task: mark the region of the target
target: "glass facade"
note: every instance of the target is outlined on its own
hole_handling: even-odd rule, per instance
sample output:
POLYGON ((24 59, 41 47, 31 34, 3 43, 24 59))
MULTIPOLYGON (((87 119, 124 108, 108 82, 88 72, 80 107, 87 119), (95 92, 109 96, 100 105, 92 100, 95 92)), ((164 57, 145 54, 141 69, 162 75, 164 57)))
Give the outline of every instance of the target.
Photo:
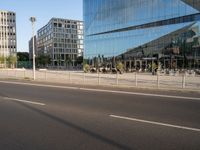
POLYGON ((84 0, 84 6, 85 40, 85 50, 84 57, 87 62, 92 65, 96 64, 101 65, 107 62, 115 63, 115 61, 122 61, 126 66, 133 67, 137 67, 137 61, 140 60, 140 68, 145 61, 146 68, 149 62, 155 61, 160 62, 163 68, 172 68, 173 66, 177 68, 200 68, 200 0, 84 0))

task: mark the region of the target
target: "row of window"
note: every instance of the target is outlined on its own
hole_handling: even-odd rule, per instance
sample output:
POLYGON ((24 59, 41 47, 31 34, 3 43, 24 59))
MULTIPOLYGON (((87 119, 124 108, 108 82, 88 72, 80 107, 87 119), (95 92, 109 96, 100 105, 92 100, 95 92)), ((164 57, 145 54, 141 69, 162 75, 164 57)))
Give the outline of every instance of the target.
POLYGON ((58 47, 69 48, 78 48, 78 45, 76 44, 66 44, 58 43, 54 43, 54 47, 58 47))
POLYGON ((77 39, 78 37, 78 35, 76 34, 68 34, 58 33, 54 33, 54 37, 61 38, 66 38, 77 39))
POLYGON ((77 25, 72 25, 74 24, 70 25, 72 24, 66 24, 58 23, 54 23, 54 27, 63 28, 70 28, 77 29, 78 28, 77 25))
POLYGON ((5 29, 16 29, 12 26, 2 26, 1 25, 0 30, 5 31, 5 29))
POLYGON ((9 36, 15 36, 16 34, 17 33, 8 32, 6 33, 0 33, 0 37, 9 36))
POLYGON ((61 22, 67 24, 65 23, 69 24, 72 23, 70 24, 75 24, 75 25, 82 22, 78 21, 74 21, 70 20, 58 19, 53 19, 54 24, 55 23, 57 23, 61 22))
POLYGON ((0 21, 3 23, 3 22, 6 23, 4 22, 11 23, 15 23, 15 19, 3 19, 3 17, 0 21))
POLYGON ((77 57, 77 55, 75 54, 54 54, 53 57, 54 60, 59 60, 63 61, 68 58, 76 59, 77 57))
POLYGON ((54 53, 76 53, 74 54, 78 53, 78 50, 76 49, 62 49, 54 48, 54 53))
POLYGON ((10 45, 6 46, 8 45, 3 46, 5 45, 0 45, 0 48, 10 48, 8 49, 12 48, 10 49, 14 48, 15 50, 16 46, 14 45, 10 45))
MULTIPOLYGON (((51 25, 51 22, 49 23, 38 31, 38 36, 44 35, 45 34, 49 32, 53 32, 51 31, 52 29, 52 25, 54 28, 58 28, 65 27, 67 29, 72 29, 77 30, 75 29, 83 30, 83 26, 78 24, 74 25, 67 24, 57 23, 52 23, 51 25)), ((60 31, 63 32, 73 32, 69 30, 65 30, 67 31, 60 31)))
POLYGON ((56 32, 60 32, 64 33, 62 32, 67 33, 72 33, 76 34, 79 33, 83 33, 83 30, 72 29, 58 28, 54 28, 53 31, 56 32))
MULTIPOLYGON (((81 40, 83 39, 83 36, 81 36, 70 34, 72 35, 66 34, 67 35, 61 34, 55 34, 55 36, 53 37, 57 37, 59 38, 54 38, 55 43, 56 42, 61 42, 65 43, 63 42, 68 43, 78 43, 74 41, 81 40)), ((40 37, 38 38, 38 42, 40 43, 49 42, 47 41, 51 42, 52 36, 50 35, 47 36, 42 38, 40 37)))
POLYGON ((5 12, 1 12, 1 15, 4 16, 8 15, 13 16, 15 16, 15 13, 10 13, 12 12, 9 13, 5 12))
MULTIPOLYGON (((59 42, 61 44, 66 44, 64 45, 69 44, 74 44, 78 46, 81 45, 83 45, 83 40, 79 40, 65 39, 54 39, 55 45, 55 47, 58 47, 59 42)), ((39 46, 41 46, 45 44, 44 43, 46 44, 44 45, 48 44, 49 44, 53 42, 52 40, 47 42, 46 43, 44 41, 43 43, 43 40, 39 40, 38 43, 39 46)))
MULTIPOLYGON (((77 33, 82 34, 83 34, 83 29, 81 29, 81 28, 77 30, 78 29, 69 29, 65 28, 67 29, 61 28, 55 28, 54 27, 53 32, 69 33, 75 34, 79 34, 77 33)), ((51 30, 47 30, 45 29, 43 30, 38 32, 38 36, 43 36, 44 35, 52 32, 51 30)))

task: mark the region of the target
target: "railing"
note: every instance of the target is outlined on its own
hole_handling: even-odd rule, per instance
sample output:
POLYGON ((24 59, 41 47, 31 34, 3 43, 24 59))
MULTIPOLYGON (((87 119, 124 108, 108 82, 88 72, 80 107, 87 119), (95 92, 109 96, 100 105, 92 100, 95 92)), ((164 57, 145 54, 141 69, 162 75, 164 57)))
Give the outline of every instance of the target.
MULTIPOLYGON (((36 80, 39 81, 57 82, 62 83, 86 84, 89 85, 103 85, 116 86, 137 87, 158 88, 180 89, 185 89, 196 90, 200 91, 200 76, 196 75, 187 75, 183 74, 177 75, 153 75, 145 73, 132 73, 116 74, 88 73, 68 71, 59 71, 41 70, 37 70, 36 73, 36 80)), ((5 78, 14 79, 28 79, 32 80, 33 76, 33 74, 32 70, 18 69, 0 69, 0 78, 5 79, 5 78)))

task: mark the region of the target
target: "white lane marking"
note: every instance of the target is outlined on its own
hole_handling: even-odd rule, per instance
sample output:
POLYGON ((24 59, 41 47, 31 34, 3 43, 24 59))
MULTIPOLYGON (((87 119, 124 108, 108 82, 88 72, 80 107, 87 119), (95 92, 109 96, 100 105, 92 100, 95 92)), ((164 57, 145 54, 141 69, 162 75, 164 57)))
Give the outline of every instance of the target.
POLYGON ((45 106, 46 104, 38 102, 29 101, 20 99, 13 98, 3 97, 4 100, 16 101, 26 103, 37 105, 45 106))
POLYGON ((63 86, 49 85, 40 84, 28 83, 11 82, 7 81, 0 81, 0 83, 6 83, 10 84, 25 85, 34 86, 43 87, 58 88, 63 89, 80 90, 86 91, 101 92, 108 93, 125 94, 130 95, 147 96, 155 97, 170 98, 178 99, 193 100, 200 101, 200 96, 199 98, 197 97, 191 97, 175 96, 169 95, 153 94, 144 93, 132 92, 121 91, 107 90, 99 89, 83 88, 67 86, 63 86))
POLYGON ((195 97, 191 97, 175 96, 167 95, 155 94, 143 93, 133 92, 119 91, 107 90, 95 89, 83 88, 79 88, 82 90, 89 91, 104 92, 110 93, 123 94, 133 95, 144 96, 158 97, 167 98, 183 99, 191 100, 195 100, 200 101, 200 98, 195 97))
POLYGON ((127 120, 138 122, 150 124, 162 126, 176 128, 180 129, 193 131, 198 132, 200 132, 200 129, 198 128, 194 128, 183 126, 176 125, 164 123, 152 121, 145 120, 134 118, 119 116, 113 115, 109 115, 110 117, 115 118, 127 120))

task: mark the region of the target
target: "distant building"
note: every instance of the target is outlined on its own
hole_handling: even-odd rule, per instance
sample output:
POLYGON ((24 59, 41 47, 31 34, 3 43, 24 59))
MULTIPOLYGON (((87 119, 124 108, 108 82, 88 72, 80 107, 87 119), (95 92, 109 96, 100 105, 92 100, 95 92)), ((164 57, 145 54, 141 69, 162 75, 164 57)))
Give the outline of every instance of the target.
POLYGON ((16 14, 14 12, 8 11, 4 11, 0 10, 0 56, 5 57, 9 57, 11 55, 16 55, 17 49, 16 29, 16 14))
MULTIPOLYGON (((31 38, 31 40, 29 42, 29 59, 30 61, 33 57, 33 38, 31 38)), ((34 42, 35 54, 37 57, 37 40, 35 35, 34 37, 34 42)))
POLYGON ((68 62, 70 62, 73 67, 77 57, 84 55, 83 54, 83 23, 82 21, 63 19, 57 18, 53 18, 48 22, 49 23, 37 31, 37 49, 38 55, 49 55, 51 59, 51 65, 54 66, 58 66, 65 67, 68 62))

